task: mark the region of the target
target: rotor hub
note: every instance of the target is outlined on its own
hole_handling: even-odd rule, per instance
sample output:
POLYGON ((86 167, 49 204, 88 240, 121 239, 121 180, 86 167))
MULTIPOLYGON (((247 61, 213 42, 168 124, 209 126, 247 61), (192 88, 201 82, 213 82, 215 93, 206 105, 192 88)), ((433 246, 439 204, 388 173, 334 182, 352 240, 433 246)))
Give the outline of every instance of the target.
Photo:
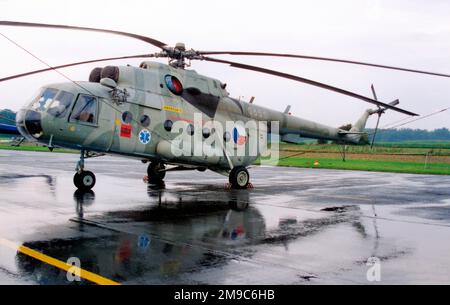
POLYGON ((186 66, 190 66, 190 60, 202 60, 203 56, 199 52, 192 49, 186 50, 185 44, 181 42, 175 43, 175 47, 171 47, 167 46, 163 47, 161 52, 155 53, 154 52, 153 57, 160 58, 164 57, 169 59, 169 63, 172 67, 184 69, 186 66))

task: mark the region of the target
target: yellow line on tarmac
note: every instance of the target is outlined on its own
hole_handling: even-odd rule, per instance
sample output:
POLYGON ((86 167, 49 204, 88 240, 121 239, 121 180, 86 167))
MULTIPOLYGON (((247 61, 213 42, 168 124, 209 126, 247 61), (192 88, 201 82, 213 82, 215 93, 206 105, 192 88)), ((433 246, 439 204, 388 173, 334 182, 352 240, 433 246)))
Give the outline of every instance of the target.
POLYGON ((6 239, 0 238, 0 244, 15 251, 21 252, 21 253, 65 271, 70 271, 72 273, 78 274, 80 277, 84 279, 100 285, 120 285, 120 283, 111 280, 94 273, 88 271, 51 257, 41 253, 32 249, 15 243, 6 239))

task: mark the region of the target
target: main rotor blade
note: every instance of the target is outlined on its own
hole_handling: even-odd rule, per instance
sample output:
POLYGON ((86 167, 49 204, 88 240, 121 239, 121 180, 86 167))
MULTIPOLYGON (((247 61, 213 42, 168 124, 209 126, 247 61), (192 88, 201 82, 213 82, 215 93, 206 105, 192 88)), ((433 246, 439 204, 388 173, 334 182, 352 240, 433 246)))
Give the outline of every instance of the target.
POLYGON ((153 57, 153 55, 151 54, 144 54, 140 55, 126 56, 117 57, 105 58, 93 60, 78 62, 50 67, 52 68, 46 68, 32 71, 2 78, 0 78, 0 82, 1 82, 22 77, 30 75, 36 74, 53 70, 63 68, 80 65, 98 62, 114 60, 125 59, 136 58, 140 58, 153 57))
POLYGON ((209 57, 204 56, 203 59, 207 61, 216 62, 218 63, 229 64, 230 66, 242 69, 255 71, 276 76, 293 80, 311 85, 335 92, 365 101, 366 102, 380 106, 402 113, 413 116, 419 115, 409 111, 383 103, 367 97, 360 95, 356 93, 339 88, 323 83, 297 76, 281 72, 260 67, 243 64, 209 57))
POLYGON ((275 53, 253 52, 227 51, 199 51, 198 54, 203 55, 222 55, 220 54, 229 55, 259 56, 284 57, 293 58, 297 58, 314 60, 336 62, 358 65, 368 66, 378 68, 388 69, 422 74, 444 77, 450 78, 450 74, 439 73, 399 67, 363 62, 342 59, 322 57, 303 55, 289 54, 275 53))
POLYGON ((155 46, 162 49, 166 46, 166 44, 152 38, 136 34, 118 31, 102 29, 98 29, 94 28, 73 26, 63 25, 46 24, 40 23, 17 22, 11 21, 0 21, 0 25, 11 26, 29 27, 52 28, 74 30, 91 31, 96 32, 100 32, 114 34, 134 38, 146 42, 155 46))

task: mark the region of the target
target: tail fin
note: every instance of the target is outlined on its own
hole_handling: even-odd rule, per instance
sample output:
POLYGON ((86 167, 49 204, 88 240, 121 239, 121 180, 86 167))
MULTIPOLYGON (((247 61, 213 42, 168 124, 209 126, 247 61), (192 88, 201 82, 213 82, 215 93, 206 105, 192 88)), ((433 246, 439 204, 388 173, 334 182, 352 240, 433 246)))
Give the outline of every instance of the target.
POLYGON ((351 129, 349 131, 343 130, 339 130, 339 134, 345 136, 345 140, 349 142, 352 142, 358 144, 360 141, 362 136, 368 134, 363 131, 366 125, 368 118, 374 113, 376 113, 376 110, 367 109, 357 121, 353 124, 351 129))
MULTIPOLYGON (((362 136, 368 134, 363 131, 368 119, 372 114, 378 114, 378 118, 372 140, 371 147, 373 147, 374 142, 376 133, 378 129, 379 124, 381 115, 384 114, 388 107, 382 107, 378 106, 378 109, 373 110, 371 109, 366 110, 363 114, 358 120, 352 127, 349 131, 339 130, 339 134, 346 136, 346 140, 358 144, 360 141, 362 136)), ((377 95, 375 91, 374 85, 372 83, 371 88, 374 99, 378 101, 377 95)), ((400 103, 398 99, 391 102, 387 104, 391 106, 395 106, 400 103)))
POLYGON ((352 127, 350 130, 350 132, 362 132, 364 129, 366 125, 368 119, 370 115, 376 112, 376 111, 369 109, 367 109, 363 114, 352 127))

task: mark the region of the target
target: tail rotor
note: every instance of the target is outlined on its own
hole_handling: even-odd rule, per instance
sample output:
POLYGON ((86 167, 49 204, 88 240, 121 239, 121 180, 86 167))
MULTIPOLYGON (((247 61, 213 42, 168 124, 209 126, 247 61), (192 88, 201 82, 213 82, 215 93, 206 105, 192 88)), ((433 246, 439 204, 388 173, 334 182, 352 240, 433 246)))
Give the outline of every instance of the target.
MULTIPOLYGON (((376 126, 372 137, 371 145, 371 149, 373 149, 377 132, 379 125, 380 119, 382 115, 383 114, 384 114, 387 109, 387 108, 382 107, 378 106, 377 105, 378 109, 373 111, 372 114, 376 114, 375 113, 378 115, 377 120, 376 126)), ((372 95, 373 93, 374 100, 378 101, 377 95, 373 83, 371 86, 372 95)), ((399 104, 400 103, 398 99, 397 99, 390 103, 387 103, 392 106, 395 106, 399 104)))

